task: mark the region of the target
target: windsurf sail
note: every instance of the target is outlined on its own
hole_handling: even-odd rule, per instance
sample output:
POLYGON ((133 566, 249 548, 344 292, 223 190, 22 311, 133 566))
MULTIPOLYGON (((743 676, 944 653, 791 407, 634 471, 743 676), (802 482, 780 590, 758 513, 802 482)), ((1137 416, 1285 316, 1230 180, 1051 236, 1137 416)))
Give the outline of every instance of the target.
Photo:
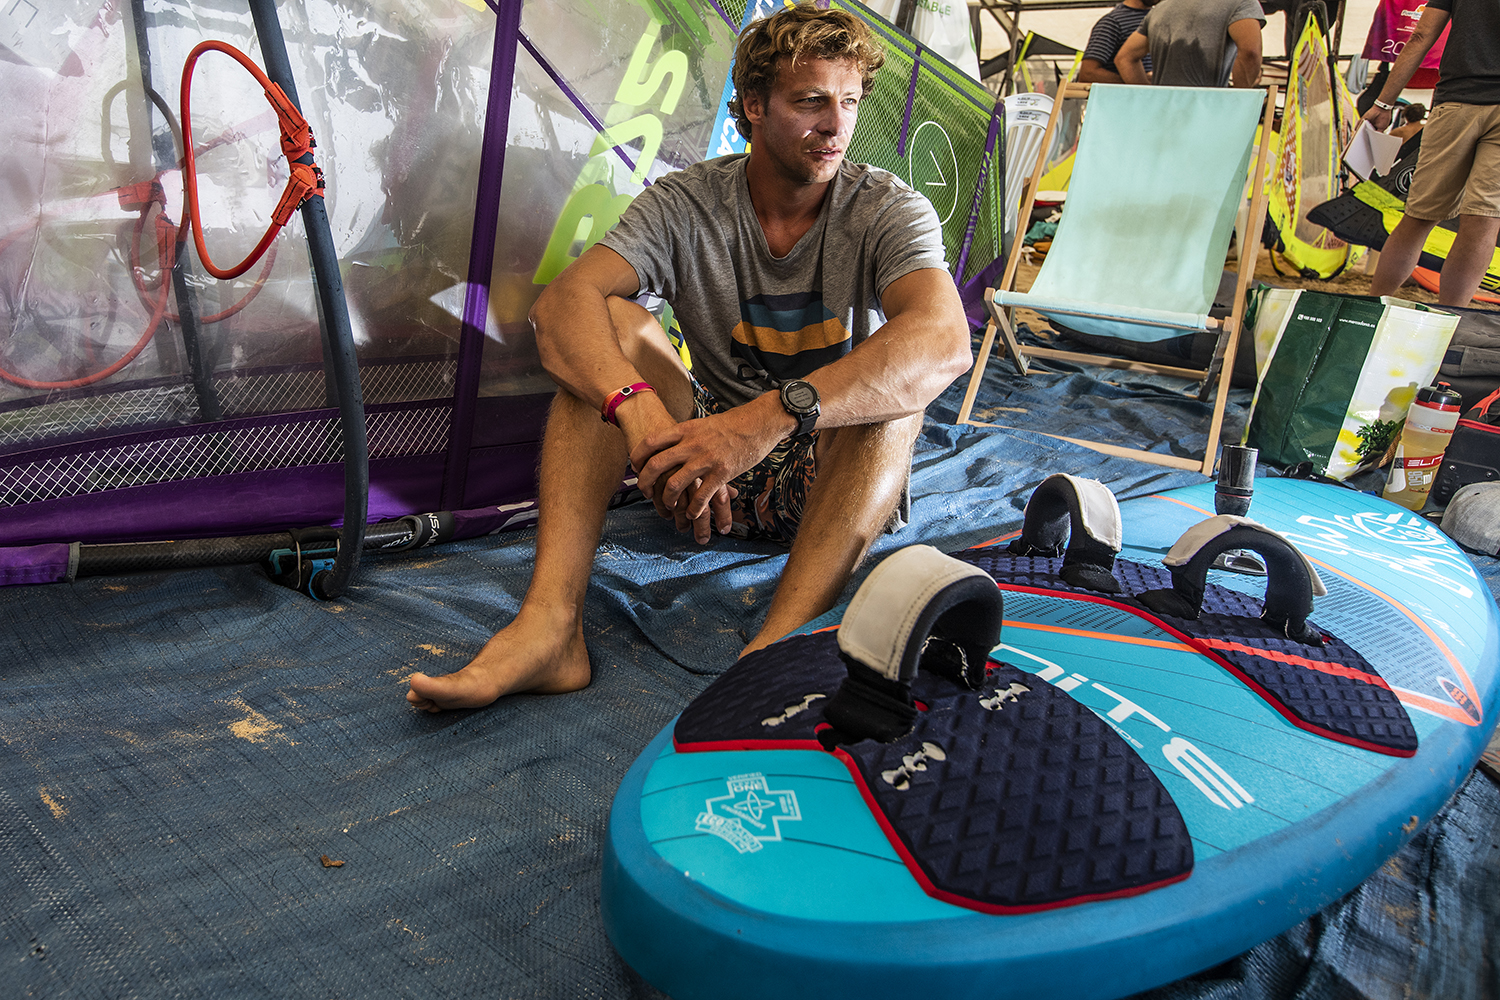
POLYGON ((1268 215, 1264 237, 1275 264, 1278 257, 1303 277, 1327 279, 1341 272, 1349 261, 1353 248, 1336 234, 1308 219, 1307 210, 1338 195, 1342 188, 1341 151, 1346 147, 1358 114, 1342 78, 1334 69, 1325 40, 1322 4, 1303 8, 1304 24, 1292 54, 1282 127, 1277 136, 1268 187, 1268 215))
MULTIPOLYGON (((638 191, 665 173, 719 153, 725 125, 720 113, 746 0, 283 0, 276 6, 325 177, 327 218, 358 357, 370 452, 370 518, 524 502, 535 496, 535 456, 552 386, 538 360, 527 313, 543 285, 611 226, 638 191)), ((184 222, 181 131, 174 87, 190 50, 209 37, 259 56, 243 0, 52 0, 0 9, 0 78, 9 143, 0 148, 0 317, 0 434, 0 545, 208 538, 330 525, 341 517, 340 391, 324 373, 319 302, 306 262, 306 229, 294 215, 260 265, 234 281, 213 282, 194 260, 178 281, 171 262, 184 222)), ((976 304, 1000 247, 1003 116, 988 90, 851 0, 835 0, 871 24, 889 56, 850 145, 850 156, 895 171, 936 206, 954 279, 976 304)), ((215 257, 236 261, 260 236, 288 177, 275 114, 247 75, 227 59, 202 60, 192 78, 201 222, 215 257)))

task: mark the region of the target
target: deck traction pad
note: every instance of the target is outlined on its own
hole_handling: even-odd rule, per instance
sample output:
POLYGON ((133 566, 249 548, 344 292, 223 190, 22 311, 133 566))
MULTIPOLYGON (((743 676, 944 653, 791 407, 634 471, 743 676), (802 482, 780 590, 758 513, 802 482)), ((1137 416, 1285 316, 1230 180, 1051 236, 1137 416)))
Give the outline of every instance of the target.
MULTIPOLYGON (((1019 913, 1138 893, 1188 877, 1193 865, 1192 842, 1171 795, 1132 747, 1085 706, 1036 676, 992 661, 983 688, 975 692, 945 678, 922 673, 912 685, 913 696, 924 706, 911 733, 889 745, 866 739, 837 750, 908 869, 931 896, 990 913, 1019 913)), ((791 637, 743 658, 686 708, 676 724, 673 740, 678 751, 746 749, 817 749, 824 708, 846 674, 834 631, 791 637)))
POLYGON ((954 557, 985 569, 1001 587, 1022 587, 1066 598, 1084 598, 1113 605, 1161 625, 1228 669, 1298 727, 1336 741, 1395 756, 1413 756, 1418 746, 1417 734, 1405 707, 1372 665, 1347 643, 1321 629, 1326 641, 1320 648, 1291 639, 1258 620, 1264 603, 1256 597, 1210 583, 1206 586, 1202 614, 1197 620, 1177 618, 1147 609, 1132 595, 1172 587, 1170 569, 1116 558, 1113 571, 1125 593, 1109 596, 1067 583, 1059 574, 1063 558, 1015 556, 999 545, 953 553, 954 557))

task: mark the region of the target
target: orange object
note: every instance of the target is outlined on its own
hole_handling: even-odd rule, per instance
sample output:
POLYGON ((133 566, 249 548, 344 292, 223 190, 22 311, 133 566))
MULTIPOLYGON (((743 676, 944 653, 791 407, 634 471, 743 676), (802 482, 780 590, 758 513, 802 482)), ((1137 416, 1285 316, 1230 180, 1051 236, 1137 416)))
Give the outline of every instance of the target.
MULTIPOLYGON (((1427 268, 1418 266, 1413 270, 1413 278, 1421 287, 1435 294, 1439 292, 1440 286, 1440 278, 1439 273, 1427 268)), ((1490 304, 1500 304, 1500 297, 1480 291, 1473 295, 1472 301, 1490 304)))
POLYGON ((219 279, 231 279, 244 273, 262 256, 296 209, 310 197, 324 194, 323 174, 311 157, 315 142, 310 126, 279 85, 272 82, 260 68, 237 48, 216 40, 207 40, 194 47, 185 63, 180 92, 187 208, 199 257, 208 272, 219 279), (281 199, 273 212, 273 221, 255 248, 239 264, 227 269, 217 267, 210 259, 203 236, 198 203, 196 168, 190 109, 191 74, 198 58, 209 50, 222 52, 236 59, 262 85, 267 99, 277 111, 282 150, 288 161, 290 176, 281 199))

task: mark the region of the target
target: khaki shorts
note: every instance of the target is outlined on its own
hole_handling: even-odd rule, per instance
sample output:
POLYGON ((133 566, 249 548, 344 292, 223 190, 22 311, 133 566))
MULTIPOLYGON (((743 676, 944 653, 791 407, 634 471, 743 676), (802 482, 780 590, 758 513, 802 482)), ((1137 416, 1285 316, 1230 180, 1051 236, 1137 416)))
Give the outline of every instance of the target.
POLYGON ((1500 105, 1478 105, 1444 102, 1432 110, 1422 131, 1422 144, 1405 211, 1412 218, 1427 221, 1443 221, 1460 214, 1487 217, 1500 217, 1500 105))

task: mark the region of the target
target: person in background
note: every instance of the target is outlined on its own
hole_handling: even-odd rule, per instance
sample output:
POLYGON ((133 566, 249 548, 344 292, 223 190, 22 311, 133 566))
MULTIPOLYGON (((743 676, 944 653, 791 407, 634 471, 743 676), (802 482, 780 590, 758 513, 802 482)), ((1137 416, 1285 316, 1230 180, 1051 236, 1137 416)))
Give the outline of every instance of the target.
POLYGON ((1402 107, 1401 124, 1390 129, 1390 134, 1398 137, 1405 141, 1410 139, 1423 129, 1427 112, 1426 107, 1419 103, 1412 103, 1402 107))
POLYGON ((1364 120, 1381 130, 1389 125, 1397 99, 1451 18, 1452 25, 1439 67, 1439 79, 1422 134, 1422 144, 1402 218, 1384 244, 1371 285, 1372 295, 1392 295, 1411 276, 1429 234, 1439 221, 1458 215, 1459 226, 1441 271, 1439 304, 1459 307, 1469 304, 1492 260, 1500 230, 1500 5, 1493 0, 1429 0, 1416 27, 1364 120))
MULTIPOLYGON (((1136 30, 1148 12, 1160 0, 1123 0, 1096 22, 1083 53, 1077 80, 1084 83, 1124 83, 1116 67, 1115 57, 1125 42, 1136 30)), ((1145 72, 1149 75, 1151 70, 1149 54, 1144 61, 1145 72)))
POLYGON ((1146 17, 1116 55, 1116 65, 1125 83, 1207 87, 1252 87, 1259 81, 1262 56, 1261 30, 1266 19, 1258 0, 1162 0, 1148 11, 1146 17), (1144 61, 1149 54, 1153 71, 1148 79, 1144 61))

